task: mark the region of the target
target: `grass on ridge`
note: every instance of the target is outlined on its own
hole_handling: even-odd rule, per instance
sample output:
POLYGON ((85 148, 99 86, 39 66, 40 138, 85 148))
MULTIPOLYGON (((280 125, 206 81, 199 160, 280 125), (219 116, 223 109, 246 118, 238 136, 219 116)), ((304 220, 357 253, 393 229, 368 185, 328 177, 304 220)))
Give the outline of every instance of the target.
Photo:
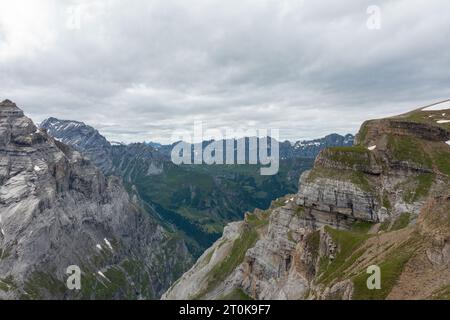
POLYGON ((368 223, 361 222, 356 225, 353 230, 349 231, 345 230, 336 230, 326 225, 325 230, 332 238, 333 242, 337 244, 338 248, 335 258, 331 260, 327 257, 321 257, 318 279, 318 283, 329 284, 335 280, 343 276, 343 272, 361 256, 365 251, 357 249, 370 237, 367 232, 370 227, 368 223))
POLYGON ((245 255, 248 249, 254 245, 258 239, 258 234, 255 228, 250 227, 246 230, 244 230, 240 237, 234 241, 232 248, 230 250, 230 254, 220 263, 214 266, 207 276, 208 278, 208 287, 204 291, 198 294, 195 298, 198 299, 202 297, 205 294, 213 289, 228 277, 238 265, 244 261, 245 255))
POLYGON ((365 272, 365 271, 353 278, 354 287, 354 291, 352 299, 357 300, 382 300, 386 298, 393 288, 402 272, 405 265, 410 259, 412 257, 413 251, 405 251, 398 249, 389 256, 389 258, 378 264, 381 272, 381 289, 377 289, 369 290, 367 287, 367 279, 371 275, 365 272))
POLYGON ((243 290, 239 288, 235 288, 229 293, 219 298, 218 300, 254 300, 253 298, 246 294, 243 290))

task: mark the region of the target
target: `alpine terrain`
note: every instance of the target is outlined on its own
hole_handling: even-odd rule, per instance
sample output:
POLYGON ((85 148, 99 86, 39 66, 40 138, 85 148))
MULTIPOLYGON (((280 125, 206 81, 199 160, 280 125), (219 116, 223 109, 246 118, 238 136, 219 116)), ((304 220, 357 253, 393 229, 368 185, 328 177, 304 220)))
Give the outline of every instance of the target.
MULTIPOLYGON (((291 143, 287 141, 280 143, 280 169, 278 174, 273 176, 260 176, 259 165, 176 165, 172 163, 170 156, 173 145, 163 145, 155 143, 134 143, 130 144, 110 143, 94 128, 81 122, 49 118, 40 124, 41 129, 46 129, 51 136, 71 146, 93 161, 107 175, 115 175, 122 178, 125 187, 132 197, 136 197, 142 205, 162 224, 185 239, 192 254, 198 257, 220 237, 226 224, 232 221, 241 220, 244 212, 258 208, 268 208, 272 200, 297 190, 298 175, 312 167, 314 159, 321 149, 331 146, 349 146, 353 144, 353 136, 333 134, 320 139, 291 143)), ((248 138, 245 138, 246 148, 249 148, 248 138)), ((207 145, 212 141, 204 141, 203 146, 207 145)))
POLYGON ((440 103, 390 118, 366 121, 360 128, 354 146, 329 148, 320 152, 312 169, 301 175, 298 192, 275 200, 269 209, 247 212, 243 221, 227 224, 223 234, 173 286, 164 294, 163 299, 450 299, 450 110, 447 103, 440 103), (369 289, 367 283, 369 266, 381 270, 380 288, 369 289))
POLYGON ((138 201, 131 200, 118 178, 103 175, 94 165, 69 146, 52 138, 43 130, 38 129, 12 101, 4 100, 0 106, 0 299, 157 299, 167 288, 191 263, 191 258, 183 241, 170 234, 147 214, 139 205, 138 201), (69 290, 66 285, 67 271, 70 266, 81 269, 81 290, 69 290))

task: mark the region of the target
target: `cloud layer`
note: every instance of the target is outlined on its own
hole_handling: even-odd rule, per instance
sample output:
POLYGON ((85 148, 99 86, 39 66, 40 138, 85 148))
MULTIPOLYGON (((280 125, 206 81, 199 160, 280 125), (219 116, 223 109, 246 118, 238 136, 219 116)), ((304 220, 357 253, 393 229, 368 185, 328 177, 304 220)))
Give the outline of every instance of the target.
POLYGON ((280 128, 282 138, 294 140, 321 136, 333 132, 343 133, 356 132, 362 120, 404 112, 412 108, 450 97, 450 48, 448 41, 450 30, 450 3, 445 0, 373 0, 369 1, 257 0, 122 1, 116 0, 63 1, 0 0, 0 99, 8 98, 15 101, 36 121, 52 116, 83 121, 96 127, 111 140, 130 141, 150 140, 168 142, 173 131, 191 128, 195 120, 203 120, 208 127, 280 128), (371 31, 366 27, 368 6, 375 4, 381 9, 381 29, 371 31))

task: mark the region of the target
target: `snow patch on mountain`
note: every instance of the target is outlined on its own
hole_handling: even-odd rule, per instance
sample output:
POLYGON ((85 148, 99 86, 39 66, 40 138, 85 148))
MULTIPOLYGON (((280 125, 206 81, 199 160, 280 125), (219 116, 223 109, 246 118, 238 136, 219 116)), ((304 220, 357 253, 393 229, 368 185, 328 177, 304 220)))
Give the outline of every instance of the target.
POLYGON ((436 111, 448 109, 450 108, 450 100, 448 100, 428 106, 421 109, 423 111, 436 111))

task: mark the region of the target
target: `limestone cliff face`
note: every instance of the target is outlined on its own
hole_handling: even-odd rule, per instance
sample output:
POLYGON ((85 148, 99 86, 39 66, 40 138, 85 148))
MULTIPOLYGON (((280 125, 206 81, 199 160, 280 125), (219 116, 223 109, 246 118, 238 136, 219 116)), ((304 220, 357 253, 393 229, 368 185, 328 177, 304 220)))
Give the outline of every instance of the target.
POLYGON ((244 221, 231 224, 220 239, 209 249, 187 273, 163 295, 163 299, 185 299, 189 298, 214 299, 399 299, 448 298, 450 281, 450 192, 450 148, 449 144, 450 124, 446 119, 450 118, 450 110, 416 110, 407 114, 387 119, 369 121, 363 124, 357 138, 357 144, 352 147, 329 148, 321 152, 317 158, 313 170, 302 175, 298 193, 274 201, 270 209, 246 214, 244 221), (367 267, 375 264, 381 268, 382 286, 381 290, 369 290, 366 285, 367 267))
POLYGON ((0 106, 0 299, 79 299, 158 298, 189 263, 190 257, 183 243, 171 237, 130 199, 117 178, 106 177, 77 152, 38 129, 15 104, 5 100, 0 106), (68 290, 66 286, 66 269, 73 264, 79 266, 82 272, 81 290, 68 290))

